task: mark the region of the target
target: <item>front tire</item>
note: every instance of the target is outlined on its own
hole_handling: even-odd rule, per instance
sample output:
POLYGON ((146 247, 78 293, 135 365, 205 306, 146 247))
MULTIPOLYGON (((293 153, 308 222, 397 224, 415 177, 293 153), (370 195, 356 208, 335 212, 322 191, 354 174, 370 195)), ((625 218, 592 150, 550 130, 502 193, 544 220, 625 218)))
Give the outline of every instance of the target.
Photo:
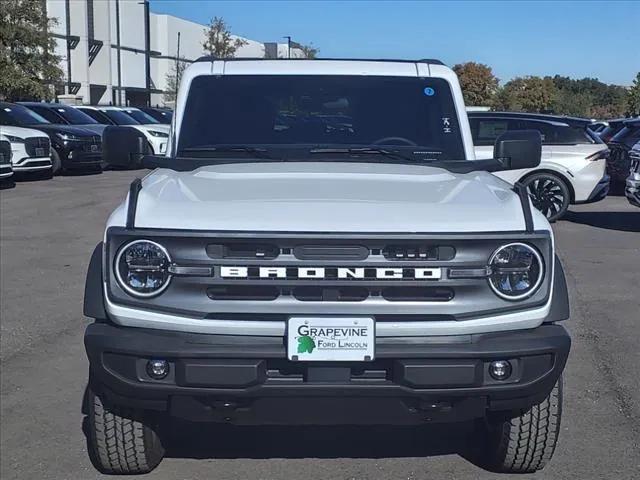
POLYGON ((535 208, 542 212, 550 222, 554 222, 563 216, 569 208, 570 200, 570 191, 565 181, 558 176, 553 174, 544 172, 531 175, 524 180, 524 184, 535 208))
POLYGON ((160 462, 164 455, 164 449, 157 432, 158 428, 146 416, 144 411, 105 405, 100 397, 90 390, 88 394, 89 409, 88 414, 89 433, 88 444, 90 455, 97 469, 106 474, 143 474, 152 471, 160 462))
POLYGON ((62 163, 59 154, 53 148, 51 151, 51 156, 52 166, 51 175, 53 176, 58 175, 63 172, 62 171, 62 163))
POLYGON ((485 445, 471 457, 477 465, 487 470, 498 473, 532 473, 542 469, 551 459, 555 450, 560 429, 562 409, 562 376, 545 400, 512 419, 488 421, 481 428, 475 441, 476 445, 485 445))

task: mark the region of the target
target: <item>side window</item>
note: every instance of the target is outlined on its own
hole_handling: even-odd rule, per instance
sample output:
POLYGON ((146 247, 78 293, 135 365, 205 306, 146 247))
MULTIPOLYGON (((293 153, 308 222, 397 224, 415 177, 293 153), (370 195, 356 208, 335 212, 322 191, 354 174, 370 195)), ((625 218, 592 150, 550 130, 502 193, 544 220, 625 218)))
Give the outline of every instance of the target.
POLYGON ((46 108, 38 107, 31 107, 30 105, 29 109, 35 112, 43 117, 50 122, 54 124, 61 124, 66 123, 57 114, 46 108))
POLYGON ((82 109, 81 107, 80 111, 86 114, 95 120, 103 124, 103 120, 98 112, 95 111, 90 109, 82 109))
POLYGON ((517 127, 512 120, 494 118, 496 119, 471 118, 470 123, 474 145, 477 146, 493 146, 497 138, 502 134, 509 130, 517 129, 517 127))
POLYGON ((556 143, 557 135, 555 129, 559 128, 544 122, 540 122, 531 120, 521 120, 519 123, 519 129, 524 130, 537 130, 540 132, 542 139, 542 144, 552 144, 556 143))

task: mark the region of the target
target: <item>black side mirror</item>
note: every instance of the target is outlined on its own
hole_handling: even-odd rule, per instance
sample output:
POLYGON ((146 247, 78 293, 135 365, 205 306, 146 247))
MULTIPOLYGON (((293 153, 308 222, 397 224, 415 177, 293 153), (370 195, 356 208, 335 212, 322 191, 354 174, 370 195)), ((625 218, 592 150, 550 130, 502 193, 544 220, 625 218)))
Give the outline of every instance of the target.
POLYGON ((151 153, 151 148, 144 134, 135 128, 128 126, 107 126, 104 131, 102 137, 103 160, 108 166, 116 168, 135 169, 141 168, 143 164, 142 161, 143 157, 151 153))
POLYGON ((504 170, 513 170, 539 167, 541 159, 542 138, 538 130, 519 130, 517 131, 508 131, 499 136, 496 140, 494 147, 494 159, 498 160, 502 165, 504 170))

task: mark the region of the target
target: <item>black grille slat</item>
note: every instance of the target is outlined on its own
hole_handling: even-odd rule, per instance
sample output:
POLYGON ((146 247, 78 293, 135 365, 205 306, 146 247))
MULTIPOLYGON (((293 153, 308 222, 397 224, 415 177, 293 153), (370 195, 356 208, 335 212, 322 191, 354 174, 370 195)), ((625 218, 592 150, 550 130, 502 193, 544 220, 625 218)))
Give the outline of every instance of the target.
POLYGON ((426 302, 447 302, 453 299, 454 295, 454 291, 452 288, 432 287, 387 287, 382 289, 382 295, 385 300, 390 301, 403 301, 426 302))
POLYGON ((43 149, 42 155, 38 155, 38 156, 48 156, 50 151, 50 143, 49 138, 43 137, 33 137, 25 139, 25 150, 30 157, 35 157, 37 154, 37 149, 43 149))

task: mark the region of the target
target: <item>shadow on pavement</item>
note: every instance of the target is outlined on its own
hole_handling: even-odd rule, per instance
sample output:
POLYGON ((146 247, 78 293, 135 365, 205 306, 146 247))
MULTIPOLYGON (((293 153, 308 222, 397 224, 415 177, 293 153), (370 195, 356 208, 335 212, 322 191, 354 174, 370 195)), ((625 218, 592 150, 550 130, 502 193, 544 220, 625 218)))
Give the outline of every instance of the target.
POLYGON ((361 426, 237 426, 216 424, 192 425, 181 422, 172 422, 166 457, 207 459, 218 458, 230 459, 245 458, 256 459, 279 458, 297 459, 304 458, 365 458, 424 457, 462 453, 473 428, 472 423, 456 424, 439 424, 417 427, 361 426))
POLYGON ((605 229, 632 232, 640 232, 640 208, 636 211, 612 212, 576 212, 570 211, 565 215, 564 220, 574 223, 592 226, 605 229))

